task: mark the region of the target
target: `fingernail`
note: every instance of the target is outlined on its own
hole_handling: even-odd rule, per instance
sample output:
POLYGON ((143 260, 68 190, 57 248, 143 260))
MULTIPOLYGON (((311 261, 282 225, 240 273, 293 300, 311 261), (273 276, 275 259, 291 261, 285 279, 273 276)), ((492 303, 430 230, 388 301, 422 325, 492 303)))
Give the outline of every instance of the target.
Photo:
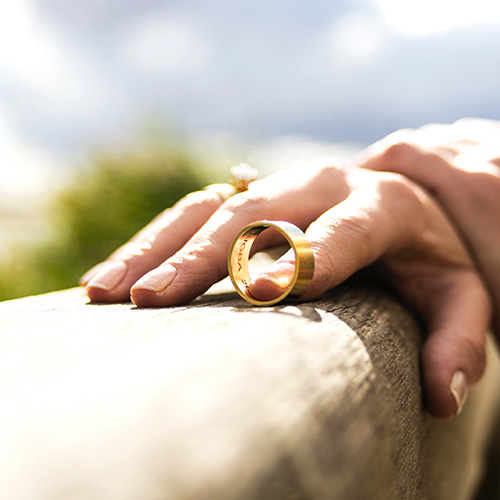
POLYGON ((93 276, 87 284, 87 288, 98 288, 109 291, 117 287, 121 283, 127 272, 127 267, 126 262, 120 261, 106 263, 103 269, 93 276))
POLYGON ((295 267, 293 262, 285 261, 277 261, 270 266, 255 278, 249 285, 249 291, 252 296, 259 300, 271 300, 279 296, 289 285, 294 275, 295 267))
POLYGON ((172 283, 177 273, 177 269, 171 265, 165 264, 148 273, 135 283, 131 290, 144 289, 156 292, 162 292, 172 283))
POLYGON ((295 270, 295 263, 288 261, 276 261, 255 278, 252 282, 253 283, 258 280, 265 279, 273 282, 277 286, 284 289, 289 285, 293 277, 295 270))
POLYGON ((109 265, 109 262, 101 262, 90 269, 80 278, 79 283, 80 285, 85 286, 86 286, 93 276, 97 275, 100 271, 108 265, 109 265))
POLYGON ((464 372, 459 370, 454 373, 450 385, 450 390, 454 398, 456 403, 457 409, 455 414, 458 415, 461 411, 467 397, 468 389, 467 384, 467 380, 466 376, 464 372))

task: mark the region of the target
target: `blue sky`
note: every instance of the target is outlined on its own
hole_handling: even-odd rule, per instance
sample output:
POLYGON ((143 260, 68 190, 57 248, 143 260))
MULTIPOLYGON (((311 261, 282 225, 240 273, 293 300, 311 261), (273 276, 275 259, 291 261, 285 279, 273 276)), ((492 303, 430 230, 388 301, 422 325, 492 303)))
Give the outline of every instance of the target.
POLYGON ((93 148, 127 140, 142 123, 173 124, 191 134, 226 134, 266 141, 291 133, 322 141, 366 144, 399 127, 415 127, 431 121, 449 122, 464 116, 500 117, 500 16, 493 0, 478 0, 458 5, 449 0, 411 2, 391 0, 326 1, 268 0, 165 0, 17 0, 0 6, 0 169, 22 172, 30 165, 38 169, 62 159, 66 162, 93 148))

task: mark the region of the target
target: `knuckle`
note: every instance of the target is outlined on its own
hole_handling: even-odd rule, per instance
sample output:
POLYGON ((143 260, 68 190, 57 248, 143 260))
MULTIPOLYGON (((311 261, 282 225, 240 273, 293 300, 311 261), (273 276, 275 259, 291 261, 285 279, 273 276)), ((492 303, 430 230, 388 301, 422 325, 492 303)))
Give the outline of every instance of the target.
POLYGON ((379 188, 380 194, 387 202, 392 209, 397 209, 399 213, 416 215, 421 213, 421 209, 423 192, 419 186, 403 175, 395 173, 385 173, 383 178, 381 178, 379 188))
POLYGON ((191 207, 202 206, 207 206, 207 208, 211 208, 215 209, 221 202, 220 198, 215 192, 211 191, 206 191, 203 190, 199 191, 195 191, 188 194, 183 197, 176 203, 175 207, 182 210, 187 209, 191 209, 191 207))
POLYGON ((355 167, 351 164, 347 163, 335 158, 328 157, 326 158, 322 158, 315 162, 309 165, 308 168, 315 167, 317 168, 317 172, 319 176, 329 176, 333 174, 336 175, 341 174, 346 175, 355 167))
POLYGON ((186 194, 179 202, 179 204, 188 205, 192 205, 197 204, 203 201, 206 197, 205 192, 201 191, 197 191, 186 194))
POLYGON ((190 271, 185 273, 190 276, 195 275, 197 281, 202 282, 213 283, 223 277, 226 271, 225 260, 218 258, 219 251, 221 244, 216 238, 212 238, 211 241, 200 239, 191 243, 188 247, 179 252, 170 262, 175 265, 190 271))
POLYGON ((346 238, 353 239, 357 241, 362 240, 361 243, 368 243, 371 239, 367 219, 361 216, 353 216, 349 217, 344 217, 336 219, 332 224, 333 230, 346 238))
POLYGON ((269 197, 262 193, 255 193, 250 190, 234 195, 225 202, 225 208, 231 211, 237 211, 238 213, 245 212, 249 212, 256 215, 266 213, 270 203, 269 197))
POLYGON ((409 128, 402 128, 404 129, 399 129, 387 135, 385 139, 383 139, 385 142, 390 143, 402 142, 406 141, 410 142, 414 139, 417 134, 417 130, 409 128))
POLYGON ((321 223, 327 222, 320 231, 323 233, 320 237, 316 238, 316 252, 321 253, 322 257, 323 267, 330 269, 335 269, 338 265, 337 261, 339 254, 358 263, 367 263, 373 244, 373 234, 370 230, 369 221, 361 215, 352 215, 344 217, 335 217, 321 223), (332 235, 335 242, 335 251, 329 251, 329 242, 332 241, 332 235))
POLYGON ((383 175, 380 178, 380 186, 389 196, 399 198, 403 196, 413 194, 415 184, 402 174, 396 173, 389 172, 381 174, 383 175))
POLYGON ((400 138, 389 143, 386 147, 382 153, 382 159, 386 162, 390 164, 396 164, 400 163, 404 161, 408 158, 413 156, 419 150, 415 143, 405 139, 400 138))

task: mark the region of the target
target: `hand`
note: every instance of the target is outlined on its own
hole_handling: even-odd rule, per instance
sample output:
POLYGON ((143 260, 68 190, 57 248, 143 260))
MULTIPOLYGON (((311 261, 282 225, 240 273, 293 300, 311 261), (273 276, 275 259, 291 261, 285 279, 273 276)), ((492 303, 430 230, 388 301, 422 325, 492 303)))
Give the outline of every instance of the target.
POLYGON ((494 306, 494 317, 493 324, 497 339, 500 340, 500 122, 476 119, 462 119, 450 125, 431 124, 416 130, 401 130, 376 143, 360 155, 360 166, 374 170, 397 172, 406 176, 421 185, 433 196, 450 218, 469 250, 489 290, 494 306))
MULTIPOLYGON (((490 306, 487 294, 466 251, 452 227, 435 202, 416 184, 397 174, 374 172, 359 168, 323 164, 303 169, 280 172, 250 185, 250 189, 223 202, 215 193, 208 191, 193 193, 162 214, 129 242, 84 276, 83 282, 92 301, 120 301, 128 298, 130 292, 134 303, 141 307, 185 304, 227 275, 226 260, 229 247, 237 232, 248 223, 263 219, 290 221, 306 231, 315 255, 315 273, 309 289, 303 299, 311 299, 342 282, 356 271, 378 260, 383 262, 399 290, 427 321, 429 332, 423 351, 423 368, 428 410, 437 416, 448 417, 458 412, 465 398, 467 386, 478 380, 484 367, 484 332, 490 320, 490 306)), ((284 256, 250 285, 252 295, 263 300, 281 293, 280 282, 287 279, 291 266, 289 256, 284 256)), ((276 234, 265 232, 256 243, 261 248, 277 244, 276 234)))

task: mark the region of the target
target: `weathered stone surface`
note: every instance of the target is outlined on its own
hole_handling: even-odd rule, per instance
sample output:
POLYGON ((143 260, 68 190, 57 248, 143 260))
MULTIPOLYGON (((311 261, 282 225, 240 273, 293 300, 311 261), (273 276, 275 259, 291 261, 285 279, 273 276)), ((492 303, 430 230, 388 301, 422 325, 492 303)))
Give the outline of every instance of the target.
POLYGON ((312 303, 254 309, 230 291, 203 296, 186 308, 138 309, 129 304, 89 305, 80 289, 0 303, 0 490, 3 498, 26 500, 216 500, 340 500, 470 499, 478 479, 487 440, 497 414, 499 366, 492 356, 484 380, 472 393, 463 413, 450 421, 437 421, 422 411, 418 361, 420 334, 414 317, 386 291, 360 284, 348 284, 312 303))

